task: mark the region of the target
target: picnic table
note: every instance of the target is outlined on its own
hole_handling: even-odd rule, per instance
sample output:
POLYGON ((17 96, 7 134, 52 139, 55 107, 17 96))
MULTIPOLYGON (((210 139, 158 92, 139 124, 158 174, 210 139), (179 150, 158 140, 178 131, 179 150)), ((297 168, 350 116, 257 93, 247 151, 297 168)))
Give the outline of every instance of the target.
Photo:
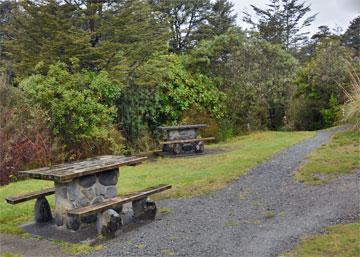
POLYGON ((157 128, 164 133, 164 140, 159 142, 162 147, 162 152, 173 152, 176 156, 182 152, 186 152, 193 151, 196 153, 204 153, 204 142, 210 140, 214 140, 214 137, 207 137, 205 138, 199 137, 199 131, 200 129, 208 127, 206 124, 194 124, 190 125, 170 126, 161 126, 157 128))
POLYGON ((35 220, 38 222, 47 222, 52 219, 52 214, 48 203, 44 196, 55 194, 55 207, 54 216, 56 225, 61 226, 65 226, 70 229, 77 230, 82 223, 98 222, 98 233, 114 232, 119 226, 120 218, 119 213, 122 209, 122 205, 127 202, 132 202, 135 217, 155 218, 156 208, 155 203, 148 200, 146 196, 169 189, 171 185, 160 185, 142 190, 125 196, 118 196, 117 187, 116 185, 119 177, 119 167, 136 165, 147 159, 146 157, 130 157, 111 155, 106 155, 80 161, 70 162, 32 170, 19 171, 20 174, 24 174, 30 178, 54 181, 55 187, 14 197, 7 197, 7 203, 14 204, 37 198, 35 205, 35 220))

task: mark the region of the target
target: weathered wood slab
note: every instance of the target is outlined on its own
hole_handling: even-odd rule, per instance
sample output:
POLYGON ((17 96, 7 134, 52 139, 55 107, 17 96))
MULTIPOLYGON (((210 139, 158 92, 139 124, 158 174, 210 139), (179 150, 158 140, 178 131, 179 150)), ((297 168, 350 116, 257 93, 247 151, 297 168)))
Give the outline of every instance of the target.
POLYGON ((161 140, 160 145, 169 144, 174 144, 189 143, 193 142, 206 141, 213 140, 216 138, 214 137, 208 137, 206 138, 198 138, 192 139, 178 140, 162 141, 161 140))
POLYGON ((18 196, 12 197, 8 197, 6 198, 6 202, 10 204, 16 204, 30 200, 40 198, 45 196, 50 195, 55 193, 55 188, 49 188, 47 189, 42 190, 34 192, 33 192, 18 196))
POLYGON ((68 215, 81 217, 81 216, 94 214, 114 207, 120 204, 124 204, 130 202, 138 200, 145 198, 149 195, 161 192, 169 189, 173 186, 165 184, 159 184, 161 185, 151 187, 146 189, 122 196, 118 196, 104 201, 96 204, 78 208, 68 211, 68 215))
POLYGON ((158 129, 163 130, 181 130, 192 129, 196 129, 205 128, 209 126, 205 124, 194 124, 192 125, 187 125, 171 126, 162 126, 158 127, 158 129))
POLYGON ((108 170, 116 169, 119 167, 124 166, 135 165, 147 159, 146 157, 130 157, 110 155, 106 155, 73 162, 55 165, 48 167, 30 170, 23 171, 19 171, 19 173, 24 174, 31 178, 37 179, 50 180, 60 183, 70 182, 75 178, 96 173, 108 170))

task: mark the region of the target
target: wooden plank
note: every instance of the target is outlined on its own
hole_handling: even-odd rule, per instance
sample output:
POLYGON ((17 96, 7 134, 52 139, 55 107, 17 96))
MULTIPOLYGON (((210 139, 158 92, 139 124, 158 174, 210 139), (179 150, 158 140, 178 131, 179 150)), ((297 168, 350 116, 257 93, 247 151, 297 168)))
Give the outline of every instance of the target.
POLYGON ((205 124, 194 124, 192 125, 187 125, 171 126, 159 126, 158 129, 163 130, 181 130, 192 129, 196 129, 205 128, 209 126, 205 124))
POLYGON ((42 190, 34 192, 33 192, 18 196, 12 197, 8 197, 6 198, 6 202, 10 204, 16 204, 30 200, 35 199, 49 195, 54 194, 55 192, 55 188, 49 188, 47 189, 42 190))
POLYGON ((31 170, 23 171, 19 171, 19 173, 24 174, 31 178, 37 179, 50 180, 61 183, 69 182, 75 178, 96 173, 108 170, 116 169, 122 166, 126 166, 135 165, 147 159, 147 157, 136 157, 114 156, 109 155, 107 156, 101 156, 80 161, 54 165, 54 166, 31 170))
POLYGON ((161 185, 151 187, 143 190, 122 196, 118 196, 113 198, 108 199, 100 203, 88 206, 78 208, 68 211, 68 215, 79 216, 90 215, 117 206, 115 205, 123 204, 137 200, 142 199, 148 196, 149 195, 161 192, 169 189, 173 186, 165 184, 159 184, 161 185))
POLYGON ((213 137, 208 137, 206 138, 201 138, 191 139, 179 140, 163 141, 160 142, 160 145, 169 144, 173 144, 188 143, 202 141, 207 141, 216 139, 213 137))

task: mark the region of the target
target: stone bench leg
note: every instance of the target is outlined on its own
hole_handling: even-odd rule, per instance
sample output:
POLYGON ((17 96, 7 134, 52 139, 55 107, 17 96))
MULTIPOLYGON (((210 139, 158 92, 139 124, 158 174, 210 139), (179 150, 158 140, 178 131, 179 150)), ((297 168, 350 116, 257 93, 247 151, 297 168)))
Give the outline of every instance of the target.
POLYGON ((194 149, 196 153, 203 153, 204 151, 204 141, 198 141, 200 142, 196 142, 194 145, 194 149))
POLYGON ((52 215, 50 206, 46 198, 45 197, 37 198, 34 209, 35 217, 35 222, 38 223, 45 223, 50 221, 51 219, 52 221, 52 215))
POLYGON ((156 215, 157 209, 155 202, 149 200, 145 198, 143 199, 137 200, 132 202, 132 206, 134 214, 134 218, 139 219, 154 219, 156 215))
POLYGON ((114 236, 116 231, 122 226, 122 221, 120 216, 116 211, 112 209, 109 209, 101 213, 98 213, 97 220, 97 225, 96 223, 98 233, 108 237, 110 237, 114 236))

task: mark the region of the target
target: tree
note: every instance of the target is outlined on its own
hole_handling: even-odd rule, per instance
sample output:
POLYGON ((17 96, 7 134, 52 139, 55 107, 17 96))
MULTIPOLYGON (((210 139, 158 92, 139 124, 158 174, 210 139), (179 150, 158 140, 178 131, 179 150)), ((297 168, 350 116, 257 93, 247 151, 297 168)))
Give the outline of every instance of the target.
POLYGON ((211 4, 210 0, 152 0, 151 2, 156 10, 163 14, 164 18, 168 20, 170 24, 170 28, 172 36, 170 42, 170 50, 174 52, 180 52, 192 47, 195 43, 192 38, 193 34, 209 17, 211 10, 211 4))
POLYGON ((199 27, 198 31, 195 32, 194 38, 199 41, 205 39, 210 39, 214 37, 214 36, 218 36, 227 32, 232 28, 236 27, 236 23, 235 25, 237 15, 233 11, 234 4, 228 0, 216 0, 212 5, 211 11, 208 17, 199 27))
POLYGON ((347 61, 351 59, 349 49, 341 45, 339 39, 331 39, 322 40, 316 48, 315 54, 313 58, 299 69, 294 80, 295 91, 288 110, 287 114, 290 126, 295 129, 308 130, 320 129, 334 125, 339 105, 344 103, 345 97, 343 89, 347 89, 350 85, 350 77, 347 65, 347 61))
POLYGON ((242 33, 229 33, 215 37, 212 41, 202 41, 197 48, 191 51, 191 58, 188 64, 190 69, 200 73, 207 74, 227 96, 225 116, 222 120, 226 124, 224 129, 230 129, 237 133, 246 130, 265 128, 278 128, 282 126, 289 93, 290 82, 295 68, 296 62, 293 57, 279 46, 271 44, 262 39, 254 38, 246 38, 242 33))
POLYGON ((45 68, 58 61, 71 65, 72 59, 76 58, 80 67, 96 71, 109 69, 125 59, 128 66, 135 66, 157 51, 166 50, 167 31, 164 25, 156 17, 151 7, 146 1, 138 0, 110 1, 95 1, 91 0, 77 1, 68 0, 64 1, 44 0, 46 1, 19 1, 14 10, 7 28, 9 35, 6 45, 6 56, 14 62, 14 69, 18 75, 28 75, 32 73, 37 63, 43 62, 45 68))
POLYGON ((299 47, 307 38, 308 32, 301 32, 303 28, 311 25, 315 18, 316 14, 305 18, 306 14, 311 11, 310 5, 306 5, 305 2, 298 3, 298 0, 270 0, 269 8, 265 9, 262 9, 251 4, 251 6, 257 17, 255 21, 249 13, 245 13, 244 21, 254 26, 257 30, 260 36, 266 40, 278 44, 282 44, 286 50, 299 47))
POLYGON ((350 25, 346 31, 343 36, 342 41, 344 45, 352 48, 355 50, 355 54, 356 56, 360 56, 360 15, 350 22, 350 25))

